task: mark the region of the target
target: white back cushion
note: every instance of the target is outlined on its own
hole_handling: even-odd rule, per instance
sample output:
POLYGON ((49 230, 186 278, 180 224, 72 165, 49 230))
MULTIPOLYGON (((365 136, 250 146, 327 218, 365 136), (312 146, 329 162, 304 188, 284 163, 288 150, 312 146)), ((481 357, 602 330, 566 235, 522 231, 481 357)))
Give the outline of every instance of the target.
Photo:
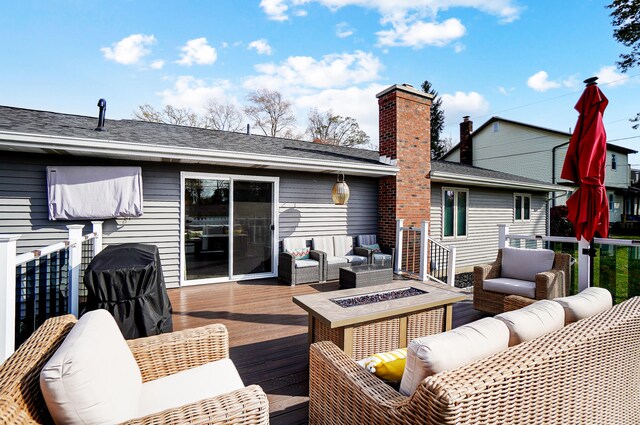
POLYGON ((552 269, 554 261, 555 254, 552 250, 542 249, 531 249, 503 248, 502 253, 501 277, 517 279, 530 281, 534 281, 537 273, 548 271, 552 269))
POLYGON ((504 322, 509 329, 510 335, 509 346, 517 345, 522 342, 528 341, 556 330, 561 329, 564 325, 564 310, 559 303, 549 300, 541 300, 520 309, 496 315, 495 318, 504 322))
POLYGON ((292 249, 302 249, 306 248, 306 239, 303 237, 290 237, 288 238, 284 238, 282 243, 283 249, 284 252, 288 252, 292 249))
POLYGON ((112 316, 105 310, 96 310, 83 315, 72 329, 62 344, 42 369, 40 376, 40 386, 48 409, 57 424, 81 423, 86 424, 110 424, 122 422, 138 415, 142 381, 141 375, 137 364, 112 316))
POLYGON ((334 252, 334 244, 332 236, 324 236, 322 237, 315 237, 312 239, 313 249, 316 250, 321 251, 326 253, 327 257, 333 257, 337 255, 334 252))
POLYGON ((415 339, 408 345, 406 364, 401 383, 400 392, 405 395, 411 395, 424 378, 440 372, 455 369, 508 348, 509 336, 509 331, 504 322, 493 318, 485 318, 446 332, 415 339))
POLYGON ((370 234, 372 235, 359 235, 357 236, 357 240, 358 246, 371 245, 375 244, 377 243, 377 239, 375 234, 370 234))
POLYGON ((349 256, 354 255, 353 248, 354 247, 353 240, 352 236, 333 236, 334 246, 334 256, 349 256))
POLYGON ((568 324, 596 314, 609 309, 612 307, 612 297, 610 292, 606 288, 590 287, 576 295, 560 298, 553 300, 557 302, 564 308, 565 316, 565 323, 568 324))

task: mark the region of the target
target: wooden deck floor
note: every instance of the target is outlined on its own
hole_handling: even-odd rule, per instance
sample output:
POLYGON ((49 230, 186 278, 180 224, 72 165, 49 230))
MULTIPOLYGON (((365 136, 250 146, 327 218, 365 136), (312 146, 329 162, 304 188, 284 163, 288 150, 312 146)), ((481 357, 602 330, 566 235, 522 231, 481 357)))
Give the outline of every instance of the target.
MULTIPOLYGON (((280 284, 274 279, 257 280, 197 286, 168 290, 173 308, 173 321, 175 330, 197 327, 212 323, 223 323, 228 327, 230 338, 230 354, 245 384, 259 384, 269 396, 271 424, 306 424, 308 420, 308 372, 307 313, 291 301, 293 296, 337 289, 337 282, 319 284, 291 286, 280 284)), ((483 316, 471 307, 470 292, 466 290, 457 290, 469 295, 469 299, 454 306, 453 326, 457 327, 483 316)))

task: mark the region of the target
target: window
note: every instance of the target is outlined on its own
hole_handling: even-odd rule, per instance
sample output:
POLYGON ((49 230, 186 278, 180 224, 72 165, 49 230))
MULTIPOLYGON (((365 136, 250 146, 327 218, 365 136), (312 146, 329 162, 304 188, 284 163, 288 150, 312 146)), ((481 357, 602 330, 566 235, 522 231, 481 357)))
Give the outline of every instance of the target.
POLYGON ((514 196, 514 221, 526 221, 530 220, 531 212, 531 195, 527 194, 520 194, 516 193, 514 196))
POLYGON ((611 157, 611 169, 613 170, 617 170, 616 154, 612 154, 611 157))
POLYGON ((466 237, 467 233, 468 189, 463 189, 443 188, 443 237, 448 238, 466 237))
POLYGON ((609 209, 612 210, 614 209, 614 194, 610 193, 609 196, 609 209))
POLYGON ((500 132, 500 122, 494 122, 492 125, 492 131, 493 133, 497 133, 500 132))

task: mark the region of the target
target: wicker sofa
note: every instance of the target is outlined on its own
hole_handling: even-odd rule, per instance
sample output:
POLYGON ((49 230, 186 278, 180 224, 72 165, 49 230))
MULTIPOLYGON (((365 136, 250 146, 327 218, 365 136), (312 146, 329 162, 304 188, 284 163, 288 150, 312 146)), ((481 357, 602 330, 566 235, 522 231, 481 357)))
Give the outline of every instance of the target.
POLYGON ((640 423, 640 332, 640 297, 635 297, 606 311, 568 325, 556 331, 514 346, 471 364, 434 375, 423 380, 411 397, 404 396, 362 368, 331 342, 326 341, 313 344, 310 350, 310 424, 476 424, 480 423, 521 424, 623 424, 640 423))
MULTIPOLYGON (((49 319, 8 359, 0 367, 0 424, 50 424, 52 420, 40 390, 39 379, 41 369, 61 344, 76 322, 75 316, 67 315, 49 319)), ((223 325, 215 324, 199 328, 127 341, 141 372, 144 383, 153 380, 229 356, 227 329, 223 325)), ((205 423, 226 424, 269 424, 268 404, 266 395, 259 386, 253 385, 242 389, 198 402, 127 422, 133 424, 205 423)))
MULTIPOLYGON (((484 289, 485 281, 501 277, 503 258, 503 249, 499 249, 496 259, 493 263, 474 267, 473 282, 473 305, 474 309, 493 314, 497 314, 506 311, 505 304, 505 298, 511 295, 523 295, 517 293, 497 292, 484 289)), ((552 267, 548 270, 535 275, 535 282, 531 282, 535 289, 534 296, 528 298, 535 300, 563 297, 569 294, 569 287, 571 280, 570 266, 571 262, 571 255, 562 253, 555 253, 552 267)))

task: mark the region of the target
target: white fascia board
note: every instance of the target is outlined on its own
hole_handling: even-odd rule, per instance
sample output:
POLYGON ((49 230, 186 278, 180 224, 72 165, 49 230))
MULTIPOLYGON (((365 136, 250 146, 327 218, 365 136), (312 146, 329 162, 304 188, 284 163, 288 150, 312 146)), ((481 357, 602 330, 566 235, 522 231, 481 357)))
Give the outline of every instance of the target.
POLYGON ((563 186, 550 184, 512 181, 508 180, 474 176, 464 175, 442 172, 435 172, 431 171, 431 182, 466 184, 478 186, 513 189, 525 189, 552 192, 566 192, 570 190, 563 186))
POLYGON ((170 146, 141 144, 111 140, 65 137, 0 131, 0 147, 18 148, 13 150, 18 151, 22 148, 62 151, 71 154, 75 153, 92 154, 97 157, 138 159, 139 160, 180 162, 191 163, 208 163, 230 166, 268 168, 272 169, 345 174, 378 177, 395 175, 400 171, 398 167, 381 164, 362 164, 345 162, 270 155, 259 155, 233 151, 211 150, 187 147, 174 147, 170 146))

